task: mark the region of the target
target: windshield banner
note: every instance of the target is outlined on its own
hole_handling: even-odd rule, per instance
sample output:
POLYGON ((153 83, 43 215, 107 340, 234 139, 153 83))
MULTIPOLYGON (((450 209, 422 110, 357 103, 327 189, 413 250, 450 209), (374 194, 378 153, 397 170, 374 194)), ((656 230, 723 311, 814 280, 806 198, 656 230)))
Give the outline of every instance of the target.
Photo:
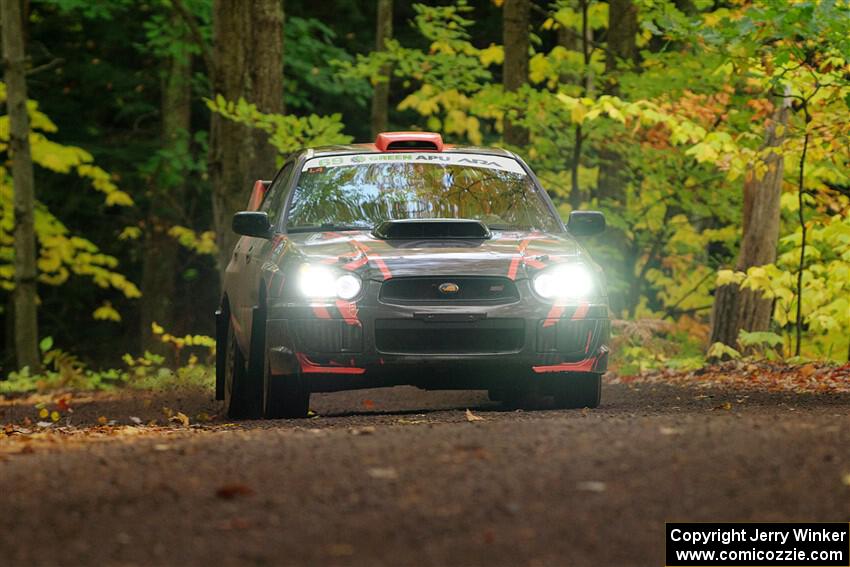
POLYGON ((527 175, 525 171, 517 161, 506 157, 480 154, 454 153, 432 153, 419 152, 415 153, 389 153, 359 154, 313 158, 306 161, 301 171, 306 171, 318 168, 324 168, 381 163, 415 163, 463 166, 505 171, 521 175, 527 175))

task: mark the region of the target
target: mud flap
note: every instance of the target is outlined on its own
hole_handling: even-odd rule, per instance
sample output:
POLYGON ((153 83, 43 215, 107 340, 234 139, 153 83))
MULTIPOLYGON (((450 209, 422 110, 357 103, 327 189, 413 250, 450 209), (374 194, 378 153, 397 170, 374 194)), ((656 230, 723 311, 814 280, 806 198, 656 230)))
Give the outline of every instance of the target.
POLYGON ((262 412, 263 398, 264 378, 266 359, 264 350, 266 346, 266 312, 262 307, 256 306, 253 309, 250 341, 247 365, 247 378, 249 391, 254 393, 255 400, 260 406, 258 411, 262 412))
POLYGON ((216 324, 216 365, 215 388, 215 400, 224 400, 225 374, 227 343, 227 334, 229 325, 229 321, 222 308, 220 308, 215 312, 216 324))

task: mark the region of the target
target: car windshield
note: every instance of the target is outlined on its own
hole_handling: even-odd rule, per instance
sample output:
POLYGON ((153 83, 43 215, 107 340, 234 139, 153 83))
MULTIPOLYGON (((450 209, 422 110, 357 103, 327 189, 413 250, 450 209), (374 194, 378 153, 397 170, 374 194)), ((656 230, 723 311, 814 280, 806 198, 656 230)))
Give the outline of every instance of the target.
POLYGON ((507 157, 458 153, 399 153, 395 154, 362 154, 309 159, 304 165, 291 201, 287 217, 287 229, 291 231, 371 228, 385 220, 448 218, 479 220, 493 229, 560 231, 560 226, 525 171, 516 160, 507 157))

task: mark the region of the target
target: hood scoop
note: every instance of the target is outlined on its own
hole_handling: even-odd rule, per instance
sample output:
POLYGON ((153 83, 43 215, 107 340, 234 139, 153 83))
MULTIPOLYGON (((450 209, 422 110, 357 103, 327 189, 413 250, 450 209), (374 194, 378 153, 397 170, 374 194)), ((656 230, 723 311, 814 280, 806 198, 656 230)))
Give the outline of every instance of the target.
POLYGON ((385 221, 378 225, 373 231, 375 237, 385 240, 462 239, 473 239, 477 240, 488 239, 492 236, 487 226, 477 220, 457 219, 404 219, 385 221))

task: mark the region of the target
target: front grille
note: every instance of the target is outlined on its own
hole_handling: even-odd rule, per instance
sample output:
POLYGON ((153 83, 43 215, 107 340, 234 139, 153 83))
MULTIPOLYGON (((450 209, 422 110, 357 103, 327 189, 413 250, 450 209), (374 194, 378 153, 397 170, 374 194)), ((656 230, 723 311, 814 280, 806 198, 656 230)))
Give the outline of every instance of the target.
POLYGON ((385 303, 408 304, 426 303, 465 304, 488 303, 486 304, 510 303, 519 300, 519 293, 513 281, 503 277, 480 277, 467 276, 463 277, 416 277, 394 278, 384 282, 381 289, 380 300, 385 303))
POLYGON ((524 321, 520 319, 494 319, 466 322, 407 320, 375 320, 375 343, 377 351, 388 354, 498 354, 513 353, 522 350, 525 337, 524 321))

